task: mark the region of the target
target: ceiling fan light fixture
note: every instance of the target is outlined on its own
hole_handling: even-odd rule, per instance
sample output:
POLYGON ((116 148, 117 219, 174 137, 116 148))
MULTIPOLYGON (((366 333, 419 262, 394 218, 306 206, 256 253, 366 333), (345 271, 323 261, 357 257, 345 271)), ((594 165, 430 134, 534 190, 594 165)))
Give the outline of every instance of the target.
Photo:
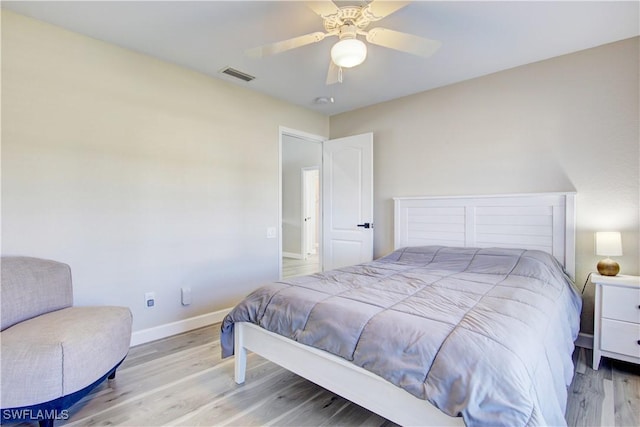
POLYGON ((349 68, 354 67, 362 63, 366 58, 367 52, 367 48, 365 43, 355 38, 346 38, 337 42, 331 49, 331 57, 333 62, 338 66, 344 68, 349 68))

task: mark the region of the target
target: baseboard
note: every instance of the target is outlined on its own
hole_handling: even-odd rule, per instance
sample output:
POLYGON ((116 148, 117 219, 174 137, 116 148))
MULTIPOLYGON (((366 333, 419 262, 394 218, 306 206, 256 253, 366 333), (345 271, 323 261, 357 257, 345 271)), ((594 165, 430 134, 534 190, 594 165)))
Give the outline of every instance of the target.
POLYGON ((594 339, 593 334, 589 334, 580 332, 575 342, 575 346, 587 349, 593 349, 593 341, 594 339))
POLYGON ((298 253, 284 252, 282 254, 283 257, 297 259, 304 259, 303 255, 298 253))
POLYGON ((135 346, 181 333, 202 327, 211 325, 222 321, 231 308, 221 310, 197 316, 190 318, 153 327, 133 332, 131 339, 131 346, 135 346))

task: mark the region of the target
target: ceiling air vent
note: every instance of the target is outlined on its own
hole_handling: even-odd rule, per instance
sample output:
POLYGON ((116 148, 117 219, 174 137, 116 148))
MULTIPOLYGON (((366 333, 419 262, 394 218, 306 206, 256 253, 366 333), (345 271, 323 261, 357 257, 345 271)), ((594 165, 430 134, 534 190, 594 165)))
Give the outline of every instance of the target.
POLYGON ((251 81, 255 79, 255 77, 235 69, 230 67, 224 67, 220 72, 241 80, 247 82, 251 81))

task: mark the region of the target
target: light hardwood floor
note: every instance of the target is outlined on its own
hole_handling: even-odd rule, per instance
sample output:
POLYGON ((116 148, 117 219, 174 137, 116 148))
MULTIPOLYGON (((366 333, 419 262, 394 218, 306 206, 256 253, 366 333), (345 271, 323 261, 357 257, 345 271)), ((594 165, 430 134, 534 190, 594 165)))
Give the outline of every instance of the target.
MULTIPOLYGON (((219 324, 132 348, 115 379, 104 383, 82 401, 70 410, 70 418, 55 425, 78 426, 107 425, 130 426, 212 426, 216 425, 237 426, 266 425, 290 426, 357 425, 390 427, 394 424, 279 367, 253 354, 249 355, 246 381, 244 385, 236 385, 233 380, 233 358, 220 360, 219 324)), ((588 351, 580 349, 574 353, 576 371, 570 390, 566 417, 569 426, 640 426, 640 370, 638 366, 604 359, 599 371, 593 371, 589 366, 591 356, 588 351)))
POLYGON ((321 271, 318 255, 310 255, 306 260, 283 257, 282 270, 282 277, 284 278, 312 274, 321 271))

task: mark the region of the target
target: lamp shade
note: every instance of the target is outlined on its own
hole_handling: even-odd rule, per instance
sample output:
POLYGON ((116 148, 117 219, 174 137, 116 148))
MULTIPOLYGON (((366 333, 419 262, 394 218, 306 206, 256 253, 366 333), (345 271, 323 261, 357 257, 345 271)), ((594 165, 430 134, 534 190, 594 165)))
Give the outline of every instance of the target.
POLYGON ((596 232, 595 237, 596 255, 605 256, 621 256, 623 255, 622 251, 621 234, 620 232, 596 232))
POLYGON ((366 59, 367 51, 366 44, 360 40, 353 38, 343 39, 337 42, 331 49, 331 57, 333 62, 338 66, 344 68, 350 68, 359 65, 366 59))

